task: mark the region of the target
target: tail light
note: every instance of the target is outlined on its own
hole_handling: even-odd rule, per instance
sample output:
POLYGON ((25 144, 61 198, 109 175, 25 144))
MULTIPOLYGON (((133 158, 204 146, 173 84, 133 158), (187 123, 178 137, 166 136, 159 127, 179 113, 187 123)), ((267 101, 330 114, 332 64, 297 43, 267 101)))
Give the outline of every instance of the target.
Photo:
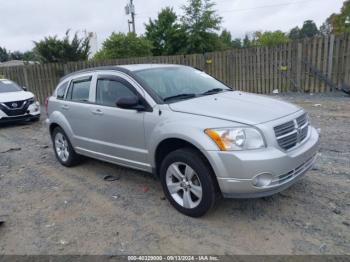
POLYGON ((45 106, 47 117, 49 115, 48 112, 48 106, 49 98, 48 96, 45 100, 45 106))

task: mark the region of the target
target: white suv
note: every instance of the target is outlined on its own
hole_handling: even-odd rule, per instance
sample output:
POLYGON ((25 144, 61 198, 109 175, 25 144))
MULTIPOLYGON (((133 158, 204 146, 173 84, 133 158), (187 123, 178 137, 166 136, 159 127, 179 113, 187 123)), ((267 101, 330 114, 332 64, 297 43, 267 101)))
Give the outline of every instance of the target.
POLYGON ((0 79, 0 123, 18 121, 31 121, 39 120, 40 116, 40 105, 38 101, 36 101, 34 94, 21 87, 17 84, 12 81, 5 79, 0 79))

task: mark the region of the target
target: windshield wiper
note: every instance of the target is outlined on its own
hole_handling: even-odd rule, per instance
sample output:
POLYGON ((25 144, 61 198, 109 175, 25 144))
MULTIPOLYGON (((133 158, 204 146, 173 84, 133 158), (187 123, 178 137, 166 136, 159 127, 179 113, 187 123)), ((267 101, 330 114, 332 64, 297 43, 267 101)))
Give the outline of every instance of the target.
POLYGON ((180 94, 172 96, 171 96, 164 98, 163 97, 163 101, 167 101, 175 99, 184 99, 196 97, 196 94, 192 93, 182 93, 184 94, 180 94))
POLYGON ((207 95, 216 94, 224 91, 228 91, 228 89, 226 90, 227 89, 217 88, 213 88, 215 89, 211 89, 203 93, 200 94, 203 95, 207 95))

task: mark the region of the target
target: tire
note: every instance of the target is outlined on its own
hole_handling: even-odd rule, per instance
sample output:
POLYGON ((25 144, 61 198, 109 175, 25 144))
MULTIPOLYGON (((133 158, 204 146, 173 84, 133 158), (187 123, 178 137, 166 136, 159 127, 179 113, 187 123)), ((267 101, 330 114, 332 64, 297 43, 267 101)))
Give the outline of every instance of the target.
POLYGON ((55 155, 58 161, 63 165, 67 167, 71 167, 76 165, 78 164, 80 159, 79 155, 75 152, 66 134, 61 127, 57 127, 53 130, 52 135, 52 139, 55 155))
POLYGON ((212 171, 206 160, 196 151, 190 148, 183 148, 172 152, 166 156, 161 164, 160 171, 160 179, 165 195, 171 204, 180 212, 191 217, 200 217, 206 214, 214 205, 216 201, 217 192, 218 192, 212 171))

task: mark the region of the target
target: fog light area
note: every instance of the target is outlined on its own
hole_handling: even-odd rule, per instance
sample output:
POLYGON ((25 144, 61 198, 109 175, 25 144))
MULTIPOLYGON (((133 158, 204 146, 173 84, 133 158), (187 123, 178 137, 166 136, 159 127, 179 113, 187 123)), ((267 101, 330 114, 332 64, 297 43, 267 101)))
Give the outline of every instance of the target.
POLYGON ((253 185, 256 187, 265 187, 270 185, 272 181, 273 177, 272 174, 268 173, 264 173, 257 175, 253 180, 253 185))

